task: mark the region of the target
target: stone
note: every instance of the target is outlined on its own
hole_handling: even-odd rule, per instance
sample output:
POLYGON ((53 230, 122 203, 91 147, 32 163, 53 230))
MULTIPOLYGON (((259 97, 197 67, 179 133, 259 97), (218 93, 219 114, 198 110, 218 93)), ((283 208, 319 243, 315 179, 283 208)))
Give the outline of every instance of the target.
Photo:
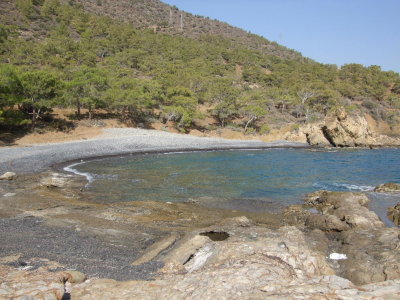
POLYGON ((383 184, 382 184, 378 186, 374 189, 375 192, 392 193, 400 193, 400 184, 391 182, 383 184))
POLYGON ((17 174, 13 172, 8 172, 4 173, 4 174, 0 176, 0 180, 14 180, 17 176, 17 174))
POLYGON ((7 193, 2 196, 4 197, 12 197, 16 195, 16 193, 7 193))
POLYGON ((184 264, 188 262, 190 258, 194 256, 196 252, 212 240, 206 236, 202 236, 196 233, 188 235, 178 242, 177 246, 172 249, 163 260, 166 266, 162 270, 162 272, 171 273, 177 273, 181 272, 184 268, 184 264))
POLYGON ((60 279, 60 275, 54 272, 50 272, 46 269, 41 267, 41 268, 34 270, 25 270, 15 269, 9 266, 4 265, 0 265, 0 274, 1 278, 0 289, 0 299, 18 299, 41 300, 60 300, 63 298, 65 291, 64 283, 60 279))
POLYGON ((161 252, 168 248, 175 243, 179 236, 178 234, 172 234, 156 242, 147 249, 146 248, 145 254, 133 262, 132 265, 139 265, 150 261, 157 257, 161 252))
POLYGON ((342 221, 337 217, 333 215, 332 215, 311 214, 306 220, 306 226, 307 226, 312 229, 319 229, 325 231, 344 231, 350 229, 349 225, 342 221))
POLYGON ((67 183, 69 179, 69 177, 61 174, 55 173, 50 177, 47 177, 41 180, 41 186, 49 188, 60 188, 64 187, 67 183))
POLYGON ((62 277, 62 281, 67 281, 70 283, 81 283, 85 281, 87 277, 86 276, 86 275, 78 271, 72 270, 67 271, 63 272, 59 275, 62 277))
POLYGON ((388 212, 387 213, 388 219, 392 221, 395 225, 400 226, 400 202, 393 207, 388 208, 388 212))

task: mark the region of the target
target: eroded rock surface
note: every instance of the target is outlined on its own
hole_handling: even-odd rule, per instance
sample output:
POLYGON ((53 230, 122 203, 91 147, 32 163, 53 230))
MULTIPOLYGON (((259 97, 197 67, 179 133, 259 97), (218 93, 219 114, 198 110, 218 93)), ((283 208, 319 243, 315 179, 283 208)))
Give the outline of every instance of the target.
POLYGON ((368 197, 362 193, 336 192, 320 191, 307 196, 306 203, 315 207, 320 211, 320 215, 312 215, 307 219, 306 224, 312 228, 320 228, 331 235, 334 234, 334 239, 340 242, 336 246, 336 252, 345 254, 348 259, 339 262, 339 267, 338 274, 350 280, 356 284, 365 284, 400 278, 400 230, 397 228, 387 228, 374 212, 370 211, 366 206, 369 201, 368 197))
POLYGON ((56 272, 52 271, 52 267, 58 267, 58 263, 46 262, 43 267, 35 268, 29 265, 17 267, 1 264, 0 265, 0 299, 14 299, 45 300, 61 300, 67 294, 66 284, 75 284, 84 282, 86 278, 85 275, 77 271, 72 271, 56 272))
POLYGON ((374 189, 375 192, 392 193, 400 193, 400 184, 391 182, 387 183, 385 183, 378 186, 374 189))
POLYGON ((391 220, 395 225, 400 226, 400 201, 398 204, 393 207, 390 207, 388 210, 388 216, 389 220, 391 220))
MULTIPOLYGON (((159 247, 151 247, 160 250, 153 258, 163 261, 165 265, 158 273, 154 281, 129 281, 121 282, 110 279, 86 279, 84 275, 76 271, 54 272, 40 268, 29 272, 7 266, 3 268, 5 276, 0 291, 4 295, 20 296, 25 295, 32 296, 26 299, 61 299, 63 293, 69 292, 72 299, 161 299, 209 299, 381 299, 395 299, 400 296, 400 283, 398 271, 399 257, 392 253, 399 247, 399 231, 395 228, 379 228, 375 231, 365 229, 366 223, 350 225, 337 236, 343 241, 337 249, 332 248, 329 232, 316 229, 303 231, 293 226, 285 226, 275 230, 256 225, 245 217, 226 219, 219 224, 189 233, 182 239, 174 243, 175 236, 159 247), (333 249, 347 254, 348 259, 343 261, 343 266, 337 269, 337 261, 328 258, 333 249)), ((328 207, 326 214, 331 210, 340 210, 341 205, 363 206, 366 202, 365 198, 358 194, 343 195, 335 193, 321 192, 321 197, 314 196, 310 201, 321 209, 328 207)), ((371 225, 376 221, 373 217, 371 225)))
POLYGON ((159 299, 160 295, 165 299, 376 299, 380 297, 384 299, 396 299, 400 294, 400 280, 392 280, 361 286, 357 286, 349 280, 336 275, 332 264, 328 258, 328 241, 323 232, 316 230, 308 233, 291 226, 282 227, 278 230, 269 230, 258 226, 250 225, 242 220, 232 219, 229 222, 194 232, 177 244, 174 249, 161 258, 166 262, 166 266, 160 271, 160 275, 155 281, 149 282, 138 281, 120 282, 104 279, 90 280, 74 287, 71 294, 78 299, 107 299, 118 294, 118 299, 159 299), (220 241, 204 240, 204 232, 225 232, 230 236, 220 241))
POLYGON ((302 127, 296 132, 289 133, 286 137, 288 140, 307 141, 310 145, 317 146, 351 147, 391 146, 400 145, 400 140, 373 132, 370 128, 367 121, 364 116, 355 115, 353 116, 350 115, 342 108, 329 115, 321 122, 306 125, 302 127))

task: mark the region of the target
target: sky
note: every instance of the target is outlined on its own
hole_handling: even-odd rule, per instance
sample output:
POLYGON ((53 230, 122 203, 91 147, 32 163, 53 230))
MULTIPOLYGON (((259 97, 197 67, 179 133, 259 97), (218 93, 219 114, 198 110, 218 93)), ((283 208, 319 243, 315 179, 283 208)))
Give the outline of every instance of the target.
POLYGON ((305 56, 323 63, 341 65, 348 63, 358 63, 366 66, 373 65, 379 65, 384 70, 392 70, 400 73, 400 0, 161 0, 171 5, 175 5, 181 10, 223 21, 264 37, 292 49, 299 51, 305 56))

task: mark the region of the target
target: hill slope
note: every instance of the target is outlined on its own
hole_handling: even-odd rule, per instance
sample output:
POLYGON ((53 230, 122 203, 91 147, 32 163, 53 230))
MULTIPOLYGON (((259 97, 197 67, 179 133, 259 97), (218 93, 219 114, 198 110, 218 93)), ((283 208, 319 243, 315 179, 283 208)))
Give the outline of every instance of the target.
POLYGON ((335 66, 320 64, 304 58, 298 53, 223 23, 183 13, 184 26, 180 27, 180 12, 156 0, 117 1, 105 0, 98 1, 19 0, 0 2, 0 13, 3 24, 0 28, 0 98, 0 126, 29 125, 33 128, 50 117, 49 112, 56 107, 76 107, 75 118, 82 119, 81 109, 88 109, 87 117, 91 118, 100 112, 117 117, 129 124, 148 126, 158 121, 186 132, 195 129, 206 132, 228 128, 245 134, 266 133, 275 128, 286 126, 295 129, 300 125, 323 119, 326 115, 340 107, 355 115, 367 114, 378 127, 389 133, 397 133, 400 116, 400 78, 398 73, 381 71, 378 66, 366 67, 351 63, 339 69, 335 66))
MULTIPOLYGON (((284 58, 300 60, 308 60, 300 55, 300 53, 282 46, 274 42, 269 41, 256 35, 248 33, 241 29, 232 26, 226 23, 195 15, 179 10, 175 7, 172 7, 158 0, 121 0, 117 1, 101 0, 76 0, 76 2, 82 5, 86 11, 99 15, 108 17, 131 24, 139 29, 152 28, 157 31, 173 35, 178 35, 198 39, 205 35, 217 35, 229 39, 250 49, 260 50, 264 53, 278 56, 284 58)), ((68 3, 68 0, 63 1, 68 3)))

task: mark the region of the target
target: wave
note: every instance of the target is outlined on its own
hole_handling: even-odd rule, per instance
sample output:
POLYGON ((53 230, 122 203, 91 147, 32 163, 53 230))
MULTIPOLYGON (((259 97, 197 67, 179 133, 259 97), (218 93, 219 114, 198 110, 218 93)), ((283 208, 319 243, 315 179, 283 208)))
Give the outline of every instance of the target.
POLYGON ((78 165, 80 165, 84 163, 84 161, 80 161, 82 162, 72 164, 63 168, 64 171, 70 172, 75 174, 78 175, 86 177, 86 178, 88 182, 85 186, 85 187, 89 187, 87 186, 94 181, 94 177, 91 173, 85 172, 81 172, 76 169, 72 168, 78 165))
POLYGON ((313 184, 313 187, 315 187, 319 189, 330 190, 336 190, 343 191, 341 190, 356 191, 363 191, 361 192, 373 191, 375 187, 373 186, 364 185, 360 185, 344 183, 336 183, 338 182, 326 183, 318 182, 313 184))

